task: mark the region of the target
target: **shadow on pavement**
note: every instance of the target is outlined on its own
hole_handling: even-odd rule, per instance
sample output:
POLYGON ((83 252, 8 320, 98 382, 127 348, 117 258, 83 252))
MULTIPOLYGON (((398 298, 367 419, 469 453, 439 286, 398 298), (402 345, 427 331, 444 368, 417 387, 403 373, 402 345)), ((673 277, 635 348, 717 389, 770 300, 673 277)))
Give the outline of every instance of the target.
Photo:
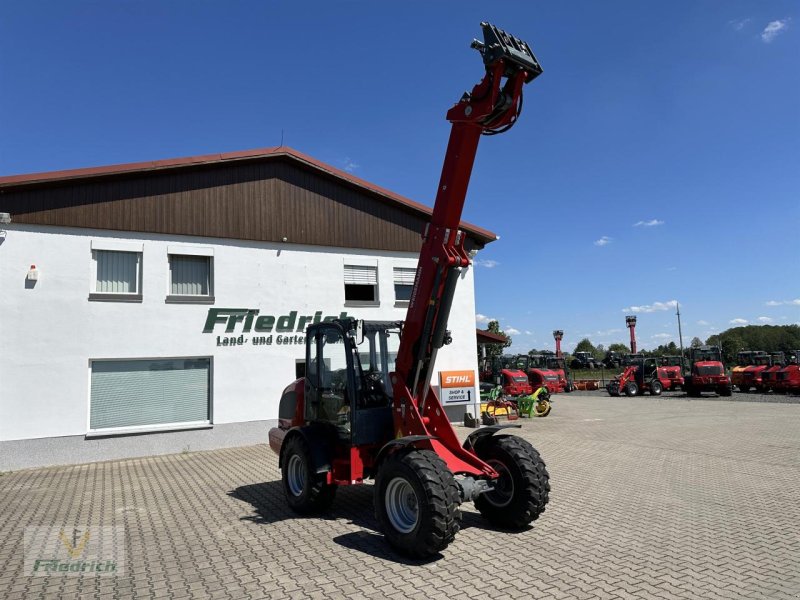
MULTIPOLYGON (((305 519, 332 520, 345 519, 350 523, 364 529, 335 537, 333 541, 341 546, 400 564, 413 565, 427 564, 443 558, 438 554, 426 560, 414 560, 403 556, 394 551, 387 543, 380 532, 373 508, 373 484, 340 487, 329 512, 319 515, 298 515, 287 506, 281 481, 266 482, 240 486, 227 495, 252 505, 255 513, 240 518, 256 524, 265 525, 291 519, 305 519)), ((486 530, 512 534, 525 533, 533 528, 529 526, 521 530, 510 530, 493 527, 477 513, 462 510, 461 530, 474 527, 486 530)))

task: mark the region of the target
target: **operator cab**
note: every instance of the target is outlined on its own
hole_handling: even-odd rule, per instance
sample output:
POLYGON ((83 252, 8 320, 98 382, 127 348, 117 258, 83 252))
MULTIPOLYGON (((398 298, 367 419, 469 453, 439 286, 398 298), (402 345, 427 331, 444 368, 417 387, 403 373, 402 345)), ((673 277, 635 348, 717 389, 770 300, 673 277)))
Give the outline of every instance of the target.
POLYGON ((355 446, 380 443, 392 437, 392 401, 393 391, 389 376, 394 369, 400 340, 401 322, 359 322, 354 319, 338 319, 309 326, 307 333, 306 356, 307 372, 304 380, 305 418, 306 423, 324 425, 334 430, 339 441, 355 446))

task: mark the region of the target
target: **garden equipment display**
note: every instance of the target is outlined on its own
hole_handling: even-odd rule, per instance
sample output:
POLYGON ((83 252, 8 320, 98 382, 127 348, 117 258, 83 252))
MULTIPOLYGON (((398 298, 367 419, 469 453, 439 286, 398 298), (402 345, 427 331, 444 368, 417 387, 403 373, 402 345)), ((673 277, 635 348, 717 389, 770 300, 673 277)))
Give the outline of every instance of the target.
POLYGON ((535 417, 545 417, 551 412, 552 406, 552 401, 547 388, 542 386, 537 389, 533 394, 526 396, 522 396, 516 399, 520 416, 535 417))

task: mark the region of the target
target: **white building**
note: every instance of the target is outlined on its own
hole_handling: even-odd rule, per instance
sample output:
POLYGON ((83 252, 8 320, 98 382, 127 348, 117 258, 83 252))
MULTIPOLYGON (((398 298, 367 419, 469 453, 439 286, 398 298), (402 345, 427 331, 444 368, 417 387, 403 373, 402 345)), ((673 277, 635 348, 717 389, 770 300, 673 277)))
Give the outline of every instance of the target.
MULTIPOLYGON (((280 392, 305 369, 304 331, 307 324, 344 313, 364 319, 403 320, 417 258, 421 232, 431 210, 285 147, 241 153, 0 178, 0 212, 10 213, 11 224, 0 224, 0 470, 262 443, 276 420, 280 392)), ((433 383, 441 370, 477 370, 473 274, 468 268, 458 288, 449 324, 454 342, 440 351, 433 383)), ((476 250, 496 238, 491 232, 464 223, 471 247, 476 250)), ((459 405, 446 408, 454 422, 476 408, 459 405)))

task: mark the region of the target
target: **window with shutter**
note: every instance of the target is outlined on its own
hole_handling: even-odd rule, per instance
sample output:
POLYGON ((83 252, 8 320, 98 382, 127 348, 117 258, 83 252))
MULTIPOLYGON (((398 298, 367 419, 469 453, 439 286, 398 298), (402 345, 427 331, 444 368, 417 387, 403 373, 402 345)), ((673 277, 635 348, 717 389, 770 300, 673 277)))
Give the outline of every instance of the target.
POLYGON ((349 303, 366 304, 378 304, 378 291, 377 270, 377 266, 349 265, 344 265, 344 274, 345 301, 349 303))
POLYGON ((91 386, 90 427, 92 431, 137 427, 141 428, 171 425, 206 424, 210 422, 210 358, 189 358, 185 359, 143 360, 113 360, 91 361, 91 386))
POLYGON ((142 301, 141 284, 142 252, 135 252, 97 249, 91 251, 95 268, 95 278, 93 290, 89 297, 90 300, 142 301))
POLYGON ((407 303, 410 299, 415 277, 416 270, 413 268, 405 268, 395 267, 393 270, 395 297, 396 303, 407 303))
POLYGON ((169 254, 169 266, 170 276, 168 302, 179 303, 179 302, 190 303, 194 302, 213 303, 213 256, 169 254))

